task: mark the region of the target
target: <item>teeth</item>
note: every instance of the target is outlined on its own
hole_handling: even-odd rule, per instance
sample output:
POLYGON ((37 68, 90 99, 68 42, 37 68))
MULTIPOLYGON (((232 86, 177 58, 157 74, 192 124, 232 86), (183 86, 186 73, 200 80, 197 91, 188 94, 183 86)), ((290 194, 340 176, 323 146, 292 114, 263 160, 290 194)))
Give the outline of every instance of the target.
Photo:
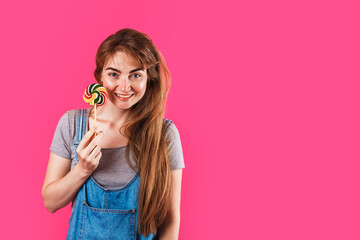
POLYGON ((124 98, 128 98, 128 97, 132 96, 132 94, 128 95, 122 95, 115 93, 116 96, 124 98))

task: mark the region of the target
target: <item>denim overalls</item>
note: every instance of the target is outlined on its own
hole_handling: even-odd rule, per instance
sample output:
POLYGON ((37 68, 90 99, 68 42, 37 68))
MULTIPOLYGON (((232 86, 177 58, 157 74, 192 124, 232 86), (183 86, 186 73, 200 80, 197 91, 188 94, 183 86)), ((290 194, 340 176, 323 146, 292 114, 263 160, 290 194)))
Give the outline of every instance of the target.
MULTIPOLYGON (((138 194, 140 178, 136 173, 132 180, 124 187, 114 190, 108 190, 96 182, 92 175, 87 180, 78 192, 73 210, 70 218, 67 239, 83 239, 87 240, 94 239, 98 240, 103 239, 120 240, 137 240, 158 239, 158 236, 153 233, 146 237, 138 233, 137 229, 138 215, 138 194)), ((77 118, 76 137, 74 144, 75 158, 75 163, 79 162, 76 150, 86 131, 87 123, 86 109, 79 109, 77 118)))

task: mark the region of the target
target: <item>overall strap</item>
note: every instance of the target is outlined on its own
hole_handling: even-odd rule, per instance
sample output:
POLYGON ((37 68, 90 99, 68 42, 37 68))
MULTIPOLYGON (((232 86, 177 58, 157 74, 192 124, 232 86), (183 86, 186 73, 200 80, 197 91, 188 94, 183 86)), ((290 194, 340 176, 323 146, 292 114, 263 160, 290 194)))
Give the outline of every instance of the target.
POLYGON ((86 128, 86 109, 78 109, 77 113, 78 113, 76 121, 76 135, 74 143, 75 158, 75 162, 78 162, 78 157, 76 151, 78 146, 85 134, 86 128))

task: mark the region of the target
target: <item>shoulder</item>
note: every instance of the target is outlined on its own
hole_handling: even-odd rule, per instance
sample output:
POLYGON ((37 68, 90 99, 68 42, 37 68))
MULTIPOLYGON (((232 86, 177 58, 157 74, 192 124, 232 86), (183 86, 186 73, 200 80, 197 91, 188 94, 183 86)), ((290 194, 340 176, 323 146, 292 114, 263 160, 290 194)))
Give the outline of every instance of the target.
POLYGON ((171 120, 164 118, 163 121, 164 121, 165 131, 167 138, 169 138, 173 140, 179 138, 180 136, 179 131, 175 123, 171 120))
POLYGON ((164 119, 164 122, 167 127, 166 130, 166 137, 168 144, 168 150, 170 162, 171 170, 185 168, 185 166, 183 154, 181 141, 179 131, 177 127, 173 121, 168 119, 164 119))
MULTIPOLYGON (((78 111, 81 109, 72 109, 64 112, 61 117, 58 124, 62 129, 69 129, 69 131, 70 133, 74 131, 74 126, 76 125, 77 117, 78 116, 82 114, 78 114, 82 111, 78 111)), ((87 114, 86 109, 84 109, 83 113, 87 114)))
POLYGON ((89 114, 90 110, 91 109, 70 109, 72 110, 68 110, 63 114, 63 118, 66 114, 66 118, 71 122, 74 120, 76 120, 77 116, 87 116, 89 114))
POLYGON ((67 111, 64 113, 67 114, 70 118, 74 118, 76 116, 84 114, 87 115, 90 109, 72 109, 67 111))
POLYGON ((66 114, 71 115, 76 115, 80 109, 73 109, 66 111, 66 114))
POLYGON ((169 126, 167 125, 173 124, 173 121, 166 118, 163 118, 163 122, 165 126, 169 126))
POLYGON ((173 121, 166 118, 164 118, 163 121, 163 126, 165 130, 166 134, 169 130, 173 130, 173 128, 177 128, 176 127, 173 121))
POLYGON ((63 113, 59 121, 60 124, 63 125, 68 125, 70 124, 72 119, 74 119, 77 111, 77 109, 71 109, 73 110, 68 110, 64 112, 63 113))
POLYGON ((69 118, 74 116, 77 115, 78 109, 73 109, 69 110, 65 110, 65 112, 63 112, 62 117, 63 118, 69 118))

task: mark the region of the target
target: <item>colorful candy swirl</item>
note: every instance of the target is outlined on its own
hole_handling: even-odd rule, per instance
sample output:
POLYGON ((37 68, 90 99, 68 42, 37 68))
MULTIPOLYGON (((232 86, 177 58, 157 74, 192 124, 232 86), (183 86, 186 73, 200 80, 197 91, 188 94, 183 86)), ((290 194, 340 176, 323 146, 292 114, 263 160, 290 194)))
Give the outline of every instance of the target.
POLYGON ((101 106, 106 103, 107 92, 105 88, 101 85, 96 83, 97 84, 90 84, 85 90, 83 96, 84 101, 88 103, 92 106, 95 104, 99 106, 101 106))

